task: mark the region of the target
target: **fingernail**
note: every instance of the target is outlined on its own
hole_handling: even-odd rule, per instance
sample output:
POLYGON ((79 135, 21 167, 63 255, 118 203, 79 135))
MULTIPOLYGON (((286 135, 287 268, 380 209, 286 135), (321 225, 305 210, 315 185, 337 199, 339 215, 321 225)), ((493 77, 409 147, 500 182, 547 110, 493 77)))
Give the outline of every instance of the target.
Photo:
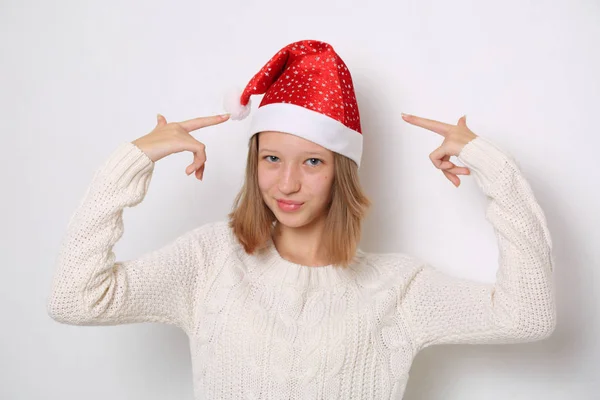
POLYGON ((221 117, 222 119, 226 119, 229 118, 230 114, 222 114, 221 117))
POLYGON ((400 114, 404 117, 409 117, 410 115, 411 114, 402 113, 400 114))

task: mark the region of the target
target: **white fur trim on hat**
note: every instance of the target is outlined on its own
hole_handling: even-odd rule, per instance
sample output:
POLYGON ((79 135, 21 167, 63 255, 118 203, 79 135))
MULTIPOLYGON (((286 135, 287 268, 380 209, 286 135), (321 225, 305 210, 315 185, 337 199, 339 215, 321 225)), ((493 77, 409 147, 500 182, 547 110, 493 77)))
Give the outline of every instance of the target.
POLYGON ((354 160, 360 168, 363 138, 361 133, 351 129, 342 123, 328 116, 304 107, 289 103, 273 103, 258 108, 253 115, 250 127, 249 137, 263 131, 277 131, 291 134, 301 137, 354 160))

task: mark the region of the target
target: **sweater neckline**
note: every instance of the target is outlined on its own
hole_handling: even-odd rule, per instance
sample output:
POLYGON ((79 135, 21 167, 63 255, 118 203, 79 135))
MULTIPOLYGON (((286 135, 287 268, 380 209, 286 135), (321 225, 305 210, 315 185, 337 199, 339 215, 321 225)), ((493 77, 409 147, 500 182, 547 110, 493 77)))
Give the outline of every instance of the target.
POLYGON ((364 253, 358 248, 353 262, 346 267, 340 265, 330 264, 322 266, 309 266, 296 263, 282 257, 271 238, 269 238, 266 248, 254 255, 247 255, 250 261, 252 272, 263 284, 281 286, 291 286, 303 289, 329 289, 348 284, 356 279, 357 271, 356 267, 364 256, 364 253))

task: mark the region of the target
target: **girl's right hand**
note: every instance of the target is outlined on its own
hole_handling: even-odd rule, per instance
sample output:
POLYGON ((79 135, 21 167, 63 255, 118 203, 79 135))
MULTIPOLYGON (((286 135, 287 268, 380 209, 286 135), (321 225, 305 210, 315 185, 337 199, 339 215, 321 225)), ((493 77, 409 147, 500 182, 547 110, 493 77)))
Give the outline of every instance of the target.
POLYGON ((202 181, 206 158, 205 145, 194 138, 189 132, 205 127, 222 123, 229 119, 229 114, 195 118, 181 122, 177 122, 167 123, 165 117, 159 114, 157 116, 157 126, 149 133, 131 142, 138 147, 154 162, 155 162, 171 154, 187 150, 192 152, 194 156, 193 162, 186 169, 186 174, 189 175, 195 171, 195 176, 202 181))

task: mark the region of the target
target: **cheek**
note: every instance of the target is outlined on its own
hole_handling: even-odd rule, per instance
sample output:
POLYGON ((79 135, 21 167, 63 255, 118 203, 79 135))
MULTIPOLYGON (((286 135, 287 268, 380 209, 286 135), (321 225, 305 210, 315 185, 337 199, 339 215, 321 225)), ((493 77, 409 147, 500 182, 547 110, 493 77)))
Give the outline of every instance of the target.
POLYGON ((264 191, 268 191, 274 185, 276 181, 275 176, 276 175, 267 170, 261 169, 259 168, 257 173, 259 190, 264 191))
POLYGON ((312 185, 313 193, 317 194, 321 196, 328 196, 331 188, 332 180, 332 175, 324 175, 313 181, 312 185))

